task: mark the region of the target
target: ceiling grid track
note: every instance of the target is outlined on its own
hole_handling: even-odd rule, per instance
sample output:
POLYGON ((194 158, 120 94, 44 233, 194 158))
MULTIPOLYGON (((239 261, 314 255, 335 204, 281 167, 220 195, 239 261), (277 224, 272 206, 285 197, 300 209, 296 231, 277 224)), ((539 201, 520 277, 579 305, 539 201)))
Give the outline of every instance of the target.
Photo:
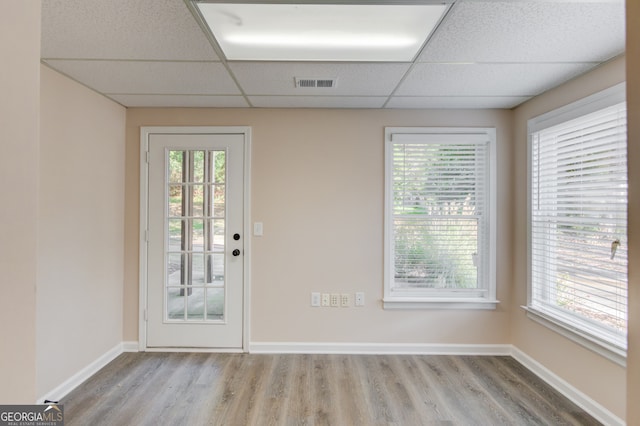
POLYGON ((472 0, 139 0, 133 3, 129 0, 50 0, 42 4, 41 62, 50 68, 126 107, 301 108, 414 109, 511 109, 609 61, 622 60, 625 53, 625 9, 623 0, 562 0, 557 2, 472 0), (366 15, 372 37, 361 37, 365 44, 349 50, 359 56, 362 50, 382 47, 388 41, 409 37, 416 41, 409 55, 385 59, 344 56, 350 45, 349 38, 333 37, 328 58, 291 56, 268 59, 252 56, 226 56, 229 43, 248 43, 247 39, 227 38, 220 31, 236 24, 244 28, 237 35, 250 28, 271 31, 263 24, 274 23, 282 17, 289 18, 289 23, 277 24, 274 39, 253 33, 249 38, 262 56, 265 43, 292 54, 292 45, 307 46, 325 39, 297 36, 311 27, 302 23, 292 5, 312 11, 320 24, 315 35, 331 30, 323 24, 338 20, 351 23, 366 15), (367 5, 391 6, 376 18, 365 12, 367 5), (426 23, 417 5, 437 6, 426 23), (391 11, 401 5, 408 5, 412 11, 403 18, 391 11), (296 78, 313 79, 316 87, 296 85, 296 78), (319 4, 346 8, 339 12, 315 9, 319 4), (416 21, 418 32, 403 33, 416 21), (337 78, 337 85, 318 81, 337 78), (277 4, 277 12, 261 8, 277 4), (402 22, 399 30, 387 24, 402 22))
POLYGON ((409 67, 390 94, 388 95, 387 99, 384 103, 381 108, 385 109, 392 98, 406 79, 413 69, 424 51, 434 35, 442 25, 449 16, 451 16, 451 11, 456 7, 456 3, 453 3, 446 11, 441 18, 427 38, 409 67))
POLYGON ((218 43, 212 35, 202 17, 200 13, 195 8, 190 0, 184 0, 184 2, 201 29, 210 43, 215 52, 218 56, 221 64, 222 64, 240 92, 245 101, 250 108, 253 106, 248 96, 245 92, 242 86, 230 67, 223 52, 218 43))

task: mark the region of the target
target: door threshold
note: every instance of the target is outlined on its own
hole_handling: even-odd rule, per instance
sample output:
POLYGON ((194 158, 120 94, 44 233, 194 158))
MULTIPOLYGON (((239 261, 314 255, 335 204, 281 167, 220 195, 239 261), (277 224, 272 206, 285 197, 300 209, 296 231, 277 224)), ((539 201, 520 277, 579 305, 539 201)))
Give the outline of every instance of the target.
POLYGON ((169 352, 192 353, 244 353, 243 348, 210 348, 188 347, 147 347, 141 352, 169 352))

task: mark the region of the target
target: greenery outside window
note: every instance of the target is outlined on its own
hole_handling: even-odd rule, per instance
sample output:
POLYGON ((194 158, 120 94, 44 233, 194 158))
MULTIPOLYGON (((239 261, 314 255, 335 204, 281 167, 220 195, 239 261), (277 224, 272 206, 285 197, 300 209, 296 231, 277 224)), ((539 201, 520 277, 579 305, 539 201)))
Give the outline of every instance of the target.
POLYGON ((529 142, 529 300, 526 308, 531 318, 555 330, 569 338, 623 365, 626 349, 627 308, 627 143, 625 89, 622 84, 531 120, 528 124, 529 142))
POLYGON ((384 308, 460 308, 493 309, 496 304, 495 265, 495 128, 385 128, 385 275, 384 308))

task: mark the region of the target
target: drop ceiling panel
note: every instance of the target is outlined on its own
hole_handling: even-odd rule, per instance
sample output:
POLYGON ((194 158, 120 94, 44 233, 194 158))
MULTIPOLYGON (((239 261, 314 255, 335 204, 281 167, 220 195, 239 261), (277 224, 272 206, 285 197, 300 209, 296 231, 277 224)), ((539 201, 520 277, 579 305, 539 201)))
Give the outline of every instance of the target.
POLYGON ((447 108, 470 109, 485 109, 489 108, 510 109, 530 99, 530 97, 516 97, 504 96, 500 97, 496 96, 472 97, 465 96, 451 97, 442 96, 440 97, 407 97, 401 96, 391 98, 385 107, 390 108, 406 108, 410 109, 431 108, 447 108))
POLYGON ((127 107, 226 107, 249 107, 243 96, 222 96, 192 95, 107 95, 112 99, 127 107))
POLYGON ((77 61, 51 60, 46 62, 54 68, 82 83, 102 93, 111 94, 204 94, 231 95, 240 94, 235 84, 226 71, 223 65, 219 63, 205 62, 107 61, 77 61))
POLYGON ((453 0, 451 9, 426 45, 416 63, 328 62, 228 62, 229 69, 221 62, 184 0, 47 0, 42 2, 42 59, 51 67, 128 106, 247 107, 246 95, 256 107, 376 108, 383 105, 389 108, 508 108, 585 72, 600 63, 624 52, 624 0, 453 0), (317 79, 338 79, 335 88, 295 88, 294 77, 317 79))
POLYGON ((205 35, 182 0, 47 0, 42 2, 42 58, 126 59, 193 60, 217 60, 218 58, 205 35))
POLYGON ((363 96, 385 96, 392 92, 411 64, 353 63, 311 63, 289 62, 239 62, 228 64, 246 95, 291 95, 326 96, 330 95, 363 96), (337 78, 337 85, 333 88, 295 88, 294 77, 315 78, 337 78))
POLYGON ((624 1, 618 0, 600 2, 588 1, 486 1, 459 1, 452 8, 419 57, 419 61, 432 62, 585 62, 606 60, 623 52, 625 35, 624 1))
POLYGON ((359 97, 337 96, 251 96, 249 99, 253 106, 258 107, 283 108, 381 108, 387 99, 386 97, 359 97))
POLYGON ((425 64, 416 64, 395 94, 399 96, 530 96, 538 94, 581 74, 592 68, 594 64, 479 64, 471 65, 449 64, 425 64))

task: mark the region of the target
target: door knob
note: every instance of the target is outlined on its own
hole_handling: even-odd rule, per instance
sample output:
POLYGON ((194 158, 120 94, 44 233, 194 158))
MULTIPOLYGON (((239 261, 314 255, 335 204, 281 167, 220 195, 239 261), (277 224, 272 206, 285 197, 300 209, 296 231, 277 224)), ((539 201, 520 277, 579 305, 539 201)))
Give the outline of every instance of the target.
POLYGON ((240 254, 240 250, 238 249, 234 249, 232 252, 233 256, 239 256, 240 254))

